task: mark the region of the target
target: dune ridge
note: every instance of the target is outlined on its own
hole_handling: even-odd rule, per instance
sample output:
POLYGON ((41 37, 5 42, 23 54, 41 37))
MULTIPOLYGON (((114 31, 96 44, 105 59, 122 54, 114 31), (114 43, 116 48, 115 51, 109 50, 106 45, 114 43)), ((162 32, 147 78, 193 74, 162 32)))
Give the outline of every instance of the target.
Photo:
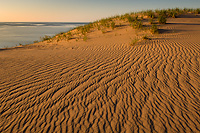
POLYGON ((44 46, 44 44, 40 44, 22 48, 0 51, 0 119, 0 132, 164 132, 200 132, 200 77, 199 64, 200 60, 199 56, 200 50, 200 18, 179 18, 167 20, 169 24, 162 26, 163 33, 158 35, 152 36, 152 40, 143 41, 134 46, 129 46, 130 36, 133 36, 131 29, 123 29, 97 37, 86 42, 70 42, 64 41, 50 47, 46 46, 42 48, 37 46, 44 46))

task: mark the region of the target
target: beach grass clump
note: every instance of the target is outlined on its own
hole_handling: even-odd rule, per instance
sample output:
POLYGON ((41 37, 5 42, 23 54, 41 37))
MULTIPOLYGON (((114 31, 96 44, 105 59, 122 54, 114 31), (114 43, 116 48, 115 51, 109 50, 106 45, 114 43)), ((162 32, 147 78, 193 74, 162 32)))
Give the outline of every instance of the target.
POLYGON ((111 26, 112 30, 114 30, 115 26, 116 28, 115 22, 112 21, 111 26))
POLYGON ((72 33, 69 31, 67 34, 67 40, 71 40, 72 38, 72 33))
POLYGON ((143 27, 142 21, 139 21, 135 20, 132 25, 133 28, 136 29, 142 29, 143 27))
POLYGON ((43 36, 45 37, 41 37, 41 41, 48 41, 52 39, 52 37, 47 35, 43 36))
POLYGON ((130 15, 129 15, 125 17, 127 18, 127 19, 129 23, 135 22, 133 21, 136 19, 133 19, 135 18, 130 15))
POLYGON ((167 20, 165 15, 159 15, 158 19, 158 23, 161 24, 166 24, 166 22, 167 20))
POLYGON ((84 41, 86 42, 88 39, 87 35, 84 35, 83 40, 84 41))
POLYGON ((137 14, 135 17, 135 20, 139 20, 137 19, 139 18, 137 14))
POLYGON ((151 38, 150 38, 146 35, 141 38, 144 40, 151 40, 151 38))
POLYGON ((33 43, 40 43, 38 42, 40 41, 37 40, 33 41, 33 43))
POLYGON ((195 10, 195 14, 200 14, 200 8, 199 8, 195 10))
POLYGON ((159 32, 157 26, 158 25, 153 24, 150 30, 151 33, 154 34, 159 34, 159 32))
POLYGON ((150 18, 155 18, 155 14, 152 10, 148 10, 147 12, 147 16, 150 18))
POLYGON ((109 23, 107 22, 110 20, 106 19, 101 19, 100 22, 101 26, 105 27, 109 27, 109 23))
POLYGON ((150 18, 149 21, 150 24, 154 24, 154 19, 152 18, 150 18))
POLYGON ((175 11, 169 11, 168 13, 168 17, 175 18, 177 17, 177 12, 175 11))
POLYGON ((106 29, 104 28, 102 28, 101 31, 104 35, 106 33, 106 29))

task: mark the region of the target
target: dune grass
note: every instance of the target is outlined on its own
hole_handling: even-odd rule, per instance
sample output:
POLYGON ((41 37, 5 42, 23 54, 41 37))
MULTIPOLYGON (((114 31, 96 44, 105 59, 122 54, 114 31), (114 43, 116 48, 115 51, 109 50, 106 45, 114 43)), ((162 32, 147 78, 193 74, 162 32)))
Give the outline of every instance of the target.
MULTIPOLYGON (((200 8, 195 9, 187 8, 182 9, 178 8, 175 8, 171 9, 153 10, 149 10, 137 12, 127 13, 123 15, 118 15, 106 18, 101 19, 83 26, 80 26, 74 29, 69 31, 66 33, 63 32, 58 34, 53 37, 47 36, 42 37, 40 41, 46 41, 51 42, 54 40, 60 41, 61 40, 69 40, 67 41, 74 39, 77 41, 82 38, 84 41, 88 40, 87 34, 96 30, 100 31, 103 33, 101 34, 106 34, 110 29, 114 30, 123 25, 129 26, 127 24, 127 23, 136 30, 138 29, 147 31, 146 30, 148 29, 152 34, 159 34, 158 28, 159 24, 166 24, 167 22, 167 18, 175 18, 179 16, 180 15, 189 13, 192 14, 200 14, 200 8), (144 28, 145 27, 149 27, 148 25, 144 25, 143 22, 146 21, 151 25, 150 28, 144 28), (76 33, 73 33, 75 29, 76 33)), ((135 41, 132 42, 136 42, 136 39, 135 41)))

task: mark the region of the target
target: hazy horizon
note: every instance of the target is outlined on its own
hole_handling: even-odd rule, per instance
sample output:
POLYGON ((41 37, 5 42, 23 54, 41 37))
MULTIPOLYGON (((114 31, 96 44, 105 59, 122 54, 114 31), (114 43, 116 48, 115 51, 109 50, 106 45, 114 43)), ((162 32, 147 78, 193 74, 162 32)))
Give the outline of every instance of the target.
POLYGON ((55 0, 17 0, 10 0, 8 1, 1 1, 1 6, 2 4, 0 15, 0 22, 91 22, 99 19, 116 15, 120 15, 125 13, 141 11, 141 10, 154 9, 178 8, 199 8, 200 0, 170 0, 166 1, 162 0, 142 0, 138 1, 134 0, 123 0, 125 1, 117 0, 100 0, 102 1, 96 0, 59 0, 55 1, 55 0))

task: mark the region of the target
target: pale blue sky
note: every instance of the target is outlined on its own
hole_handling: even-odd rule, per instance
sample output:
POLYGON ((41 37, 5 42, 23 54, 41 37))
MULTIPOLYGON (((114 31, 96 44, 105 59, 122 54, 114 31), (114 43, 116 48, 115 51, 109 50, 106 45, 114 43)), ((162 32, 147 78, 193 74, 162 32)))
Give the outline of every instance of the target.
POLYGON ((132 12, 133 11, 139 11, 149 9, 176 8, 174 7, 185 8, 183 7, 192 8, 200 8, 200 0, 0 0, 1 4, 0 5, 0 21, 3 22, 60 22, 90 22, 105 17, 132 12))

